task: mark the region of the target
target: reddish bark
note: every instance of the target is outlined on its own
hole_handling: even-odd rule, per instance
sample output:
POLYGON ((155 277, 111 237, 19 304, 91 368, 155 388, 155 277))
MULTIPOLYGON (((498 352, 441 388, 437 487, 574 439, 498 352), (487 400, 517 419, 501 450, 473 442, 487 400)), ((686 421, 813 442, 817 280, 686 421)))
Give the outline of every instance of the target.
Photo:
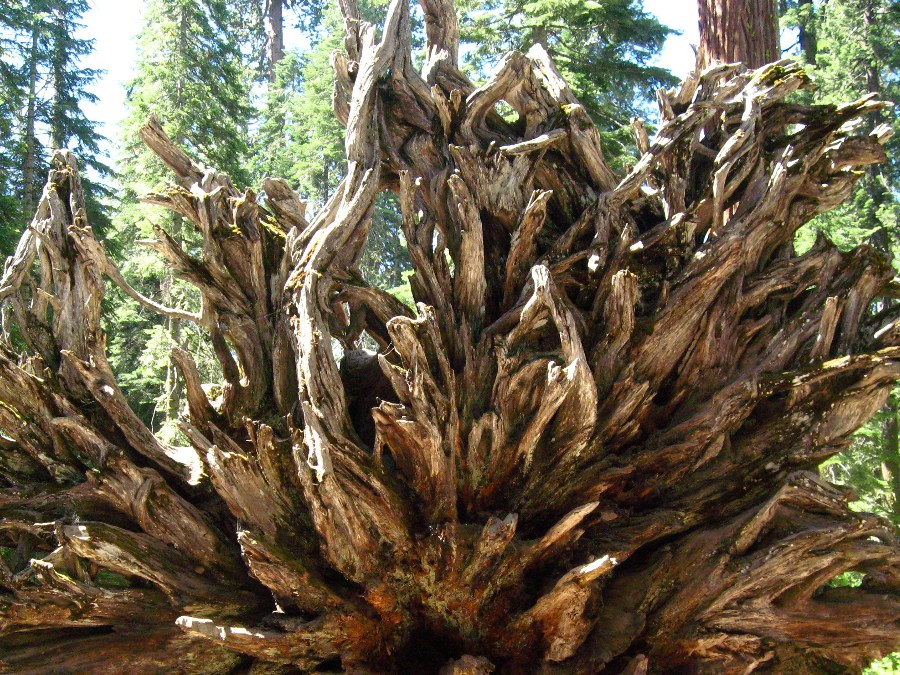
POLYGON ((775 0, 698 0, 700 32, 700 43, 698 55, 699 67, 705 68, 715 62, 726 63, 742 63, 749 68, 756 68, 780 59, 778 20, 775 0))

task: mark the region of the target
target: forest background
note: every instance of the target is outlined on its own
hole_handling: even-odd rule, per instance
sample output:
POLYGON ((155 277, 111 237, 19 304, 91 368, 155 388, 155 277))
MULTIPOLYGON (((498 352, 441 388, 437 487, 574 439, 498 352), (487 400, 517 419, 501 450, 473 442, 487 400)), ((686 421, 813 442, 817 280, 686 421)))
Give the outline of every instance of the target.
MULTIPOLYGON (((30 219, 44 184, 52 148, 69 147, 88 171, 91 221, 134 289, 167 305, 196 312, 197 300, 143 241, 151 238, 154 225, 162 226, 188 250, 200 242, 170 213, 135 199, 160 187, 169 179, 164 165, 143 147, 136 132, 150 113, 158 116, 168 134, 203 162, 231 175, 239 185, 256 186, 267 175, 284 177, 307 200, 312 213, 325 202, 344 174, 344 131, 332 113, 330 54, 340 47, 342 28, 336 6, 323 0, 144 0, 142 6, 136 59, 125 87, 125 109, 120 115, 96 95, 102 71, 90 67, 94 46, 83 25, 91 8, 88 0, 4 0, 0 5, 0 254, 8 256, 30 219)), ((539 42, 546 47, 600 128, 613 165, 622 168, 635 160, 629 129, 632 116, 648 117, 656 88, 670 86, 684 73, 687 35, 681 36, 681 52, 660 58, 666 43, 677 34, 638 0, 463 0, 460 4, 464 67, 473 80, 484 80, 505 52, 539 42)), ((818 86, 800 98, 839 103, 874 91, 885 101, 900 101, 900 6, 890 0, 779 0, 783 52, 801 61, 818 86)), ((193 353, 212 399, 220 378, 210 344, 190 325, 152 313, 109 284, 105 315, 110 361, 133 409, 164 439, 173 440, 186 401, 169 352, 175 345, 193 353)), ((860 431, 850 449, 821 465, 827 480, 852 486, 859 495, 858 509, 880 513, 900 525, 900 391, 896 391, 880 413, 860 431)), ((896 254, 900 245, 900 172, 896 139, 889 149, 890 163, 869 169, 848 203, 817 219, 797 235, 797 249, 809 248, 820 230, 845 249, 864 241, 896 254)), ((398 224, 398 209, 392 199, 382 196, 361 269, 366 278, 411 302, 406 278, 410 266, 398 224)), ((679 0, 663 17, 682 17, 681 28, 696 24, 696 8, 691 0, 679 0)), ((361 3, 367 18, 377 19, 386 7, 380 0, 361 3)), ((872 667, 890 673, 900 661, 894 657, 872 667)), ((899 126, 895 112, 870 121, 899 126)), ((127 25, 106 27, 127 41, 127 25)))

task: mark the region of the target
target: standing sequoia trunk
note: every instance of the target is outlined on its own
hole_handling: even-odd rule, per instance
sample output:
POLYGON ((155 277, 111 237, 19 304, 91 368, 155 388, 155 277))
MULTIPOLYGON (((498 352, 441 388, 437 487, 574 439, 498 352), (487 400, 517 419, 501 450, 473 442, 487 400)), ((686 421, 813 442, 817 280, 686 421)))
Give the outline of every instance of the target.
POLYGON ((732 63, 741 63, 750 68, 757 68, 777 60, 780 56, 778 22, 775 0, 699 0, 700 46, 698 52, 698 60, 702 68, 707 68, 715 62, 732 63))
POLYGON ((428 55, 421 74, 412 65, 408 3, 392 1, 379 42, 351 0, 341 0, 347 27, 344 53, 336 56, 335 112, 347 127, 348 175, 314 218, 283 180, 264 180, 264 199, 197 165, 150 120, 141 135, 177 176, 177 184, 145 199, 177 211, 197 228, 204 245, 190 254, 161 229, 150 243, 204 300, 199 315, 163 306, 130 288, 89 228, 73 156, 59 153, 37 213, 0 281, 6 342, 0 353, 0 544, 0 662, 13 671, 100 671, 111 662, 129 672, 345 672, 466 673, 852 672, 900 643, 900 548, 889 522, 848 510, 849 492, 818 479, 816 464, 847 446, 852 433, 882 405, 900 372, 900 334, 895 311, 872 314, 869 303, 893 282, 889 260, 867 245, 844 254, 823 238, 801 256, 790 245, 797 227, 846 198, 864 166, 884 159, 885 129, 853 137, 853 121, 881 106, 869 97, 843 106, 800 106, 786 99, 807 80, 788 60, 755 71, 718 65, 659 95, 662 123, 653 141, 635 124, 641 159, 627 176, 616 176, 605 163, 598 133, 542 48, 507 56, 488 83, 476 89, 457 67, 457 25, 450 0, 423 0, 428 55), (175 350, 190 410, 181 427, 191 447, 161 444, 128 408, 107 363, 100 319, 104 275, 148 308, 208 331, 225 378, 220 398, 209 400, 190 354, 175 350), (397 194, 412 263, 415 310, 363 280, 357 268, 376 197, 385 188, 397 194), (829 583, 848 569, 866 575, 858 588, 829 583), (493 108, 502 99, 519 113, 509 124, 493 108), (380 346, 377 355, 355 349, 364 332, 380 346))

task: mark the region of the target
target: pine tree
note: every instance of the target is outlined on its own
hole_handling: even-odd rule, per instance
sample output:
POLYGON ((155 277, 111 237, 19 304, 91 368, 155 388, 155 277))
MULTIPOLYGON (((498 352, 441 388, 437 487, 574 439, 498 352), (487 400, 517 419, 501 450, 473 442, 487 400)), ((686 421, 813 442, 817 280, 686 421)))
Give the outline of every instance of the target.
POLYGON ((293 159, 290 176, 294 178, 299 192, 319 207, 323 206, 343 177, 346 170, 344 148, 344 131, 334 112, 332 105, 332 93, 334 89, 334 75, 330 65, 331 54, 342 47, 342 22, 335 6, 325 16, 321 37, 305 57, 300 77, 301 83, 300 91, 292 99, 294 118, 292 128, 293 142, 290 149, 293 159))
POLYGON ((306 198, 312 201, 312 210, 322 207, 344 174, 343 128, 336 118, 332 107, 333 75, 330 64, 331 54, 341 47, 342 24, 335 8, 327 13, 318 39, 306 55, 291 50, 278 65, 276 79, 268 87, 257 133, 254 143, 255 177, 257 181, 266 176, 284 177, 306 198))
POLYGON ((11 252, 20 233, 22 220, 21 207, 21 197, 18 186, 21 169, 20 139, 17 132, 18 122, 25 95, 23 65, 18 38, 25 32, 27 24, 27 14, 21 2, 11 2, 0 5, 0 252, 7 254, 11 252))
POLYGON ((302 61, 296 52, 290 50, 275 68, 275 77, 267 86, 258 115, 258 123, 252 139, 250 156, 254 183, 267 176, 279 176, 296 183, 297 176, 294 168, 294 146, 296 142, 297 125, 295 105, 296 97, 302 87, 302 61))
POLYGON ((32 2, 29 6, 30 20, 27 25, 24 56, 26 77, 25 115, 20 130, 22 153, 20 166, 21 178, 20 191, 22 212, 26 220, 33 211, 39 190, 39 183, 36 177, 42 173, 41 150, 37 136, 38 92, 39 65, 42 59, 42 44, 41 37, 45 26, 43 21, 44 17, 39 11, 44 8, 41 3, 32 2))
MULTIPOLYGON (((282 177, 304 198, 309 201, 311 214, 323 207, 346 174, 344 129, 333 108, 334 75, 330 62, 332 54, 343 46, 343 23, 336 5, 332 5, 323 15, 316 41, 308 52, 302 55, 290 51, 278 65, 276 80, 269 86, 254 147, 256 181, 268 176, 282 177)), ((368 245, 359 263, 365 275, 371 282, 393 287, 403 283, 403 273, 411 267, 402 239, 398 206, 384 196, 378 200, 371 226, 368 245)), ((368 13, 377 14, 378 7, 363 6, 368 13)))
POLYGON ((102 181, 109 176, 110 170, 99 158, 101 138, 94 123, 81 110, 82 102, 94 100, 89 87, 98 77, 97 71, 79 66, 80 60, 92 50, 92 41, 76 37, 80 18, 88 7, 85 0, 29 0, 25 2, 10 3, 0 10, 0 21, 4 34, 0 56, 0 136, 0 196, 0 214, 5 232, 18 234, 32 216, 48 167, 50 148, 68 147, 78 152, 89 171, 86 178, 89 196, 88 216, 100 232, 108 225, 106 209, 101 204, 109 195, 102 181))
POLYGON ((249 83, 240 46, 232 35, 234 17, 226 0, 148 0, 145 10, 142 30, 138 38, 139 52, 136 77, 129 83, 127 101, 129 112, 123 132, 125 146, 122 160, 123 170, 130 188, 139 173, 142 177, 142 188, 152 187, 161 181, 164 171, 161 164, 154 162, 139 141, 137 130, 151 113, 159 116, 169 134, 185 142, 191 138, 191 150, 207 165, 228 173, 244 185, 248 182, 246 132, 252 112, 249 106, 249 83), (217 143, 206 139, 215 137, 217 143))
POLYGON ((76 152, 87 172, 84 180, 87 199, 88 216, 93 228, 102 233, 110 226, 109 209, 104 203, 109 201, 111 192, 105 183, 111 178, 111 168, 99 158, 101 137, 97 130, 98 124, 87 117, 81 108, 82 102, 96 102, 96 97, 88 88, 100 76, 97 70, 78 67, 77 63, 93 49, 93 41, 77 38, 76 33, 80 26, 79 19, 89 8, 87 0, 48 0, 48 29, 49 33, 48 78, 53 94, 47 106, 46 121, 50 149, 66 148, 76 152))
MULTIPOLYGON (((827 100, 845 99, 873 94, 896 105, 900 102, 900 55, 896 47, 896 39, 900 26, 900 5, 884 0, 831 0, 821 8, 816 73, 820 91, 827 100)), ((855 221, 854 226, 880 237, 880 245, 887 250, 891 240, 899 244, 900 230, 897 191, 900 187, 900 119, 894 112, 882 111, 865 122, 870 133, 880 124, 893 128, 894 136, 888 143, 888 162, 869 169, 850 202, 833 217, 843 218, 848 215, 855 221)))
POLYGON ((308 33, 314 33, 318 28, 327 4, 324 0, 250 0, 254 2, 263 2, 260 15, 264 24, 265 43, 266 47, 265 62, 265 69, 267 78, 270 84, 276 83, 278 65, 286 55, 284 36, 285 10, 294 10, 293 16, 298 27, 308 33))
MULTIPOLYGON (((815 80, 816 98, 831 102, 861 97, 873 93, 883 100, 897 104, 900 100, 900 56, 895 47, 895 36, 900 27, 900 8, 894 3, 881 0, 831 0, 811 8, 805 5, 789 6, 784 18, 787 26, 799 30, 806 26, 805 46, 800 53, 815 80)), ((881 111, 865 121, 868 132, 883 124, 892 128, 895 135, 887 142, 888 162, 869 169, 848 203, 816 219, 813 226, 826 232, 837 241, 847 246, 874 235, 883 249, 891 249, 898 240, 897 187, 900 183, 900 162, 898 158, 900 123, 895 112, 881 111)))

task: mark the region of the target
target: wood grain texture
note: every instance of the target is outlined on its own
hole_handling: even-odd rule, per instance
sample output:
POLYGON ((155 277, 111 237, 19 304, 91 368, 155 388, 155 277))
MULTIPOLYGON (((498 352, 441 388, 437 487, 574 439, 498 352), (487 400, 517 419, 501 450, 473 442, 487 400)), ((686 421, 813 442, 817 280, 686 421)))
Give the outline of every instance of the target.
POLYGON ((641 159, 622 177, 605 163, 598 132, 541 47, 507 57, 490 82, 475 88, 458 68, 458 27, 451 2, 424 2, 427 59, 421 73, 412 65, 409 5, 393 0, 381 31, 361 21, 354 0, 340 0, 347 30, 344 53, 336 57, 336 111, 347 127, 348 176, 316 215, 282 180, 266 179, 259 194, 195 163, 151 118, 141 136, 177 174, 174 185, 145 199, 175 210, 196 228, 203 245, 187 252, 161 229, 149 243, 201 295, 203 311, 191 315, 137 297, 146 308, 208 331, 225 379, 213 401, 190 354, 174 352, 189 406, 181 425, 190 447, 164 445, 129 408, 108 365, 100 316, 105 278, 131 292, 87 222, 75 158, 58 152, 37 212, 0 278, 3 328, 0 362, 0 621, 0 667, 19 672, 101 670, 112 662, 139 672, 247 672, 640 673, 853 672, 900 644, 900 545, 889 523, 848 509, 851 495, 814 474, 883 403, 900 373, 900 330, 878 298, 897 294, 890 262, 867 244, 845 253, 823 238, 801 255, 791 245, 797 228, 847 197, 864 166, 884 160, 884 133, 854 137, 851 123, 882 106, 870 97, 841 106, 793 104, 788 98, 808 80, 790 60, 752 69, 722 64, 691 74, 679 89, 658 93, 662 122, 655 136, 633 123, 641 159), (411 260, 414 309, 364 281, 358 267, 376 197, 383 189, 396 192, 411 260), (855 589, 829 584, 847 570, 866 575, 855 589), (380 345, 377 354, 359 350, 363 333, 380 345), (508 122, 494 108, 502 100, 519 116, 508 122))

